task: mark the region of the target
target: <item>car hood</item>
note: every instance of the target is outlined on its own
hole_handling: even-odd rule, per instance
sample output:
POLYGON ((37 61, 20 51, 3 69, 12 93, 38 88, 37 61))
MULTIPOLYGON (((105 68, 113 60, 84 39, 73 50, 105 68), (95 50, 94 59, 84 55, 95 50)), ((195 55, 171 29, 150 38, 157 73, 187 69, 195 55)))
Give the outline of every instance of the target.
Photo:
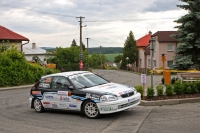
POLYGON ((101 95, 106 94, 113 94, 119 96, 123 94, 126 94, 134 91, 133 88, 126 85, 114 83, 107 83, 109 84, 105 84, 89 88, 82 90, 85 92, 92 93, 94 93, 103 94, 101 95))

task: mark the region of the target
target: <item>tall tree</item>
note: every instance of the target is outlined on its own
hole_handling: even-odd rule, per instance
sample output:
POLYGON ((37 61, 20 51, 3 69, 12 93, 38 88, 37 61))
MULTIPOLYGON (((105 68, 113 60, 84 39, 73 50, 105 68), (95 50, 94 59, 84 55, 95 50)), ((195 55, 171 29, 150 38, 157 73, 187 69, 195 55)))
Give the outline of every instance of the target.
POLYGON ((173 36, 175 38, 179 41, 178 48, 177 46, 176 53, 177 54, 175 57, 175 64, 173 67, 176 69, 182 70, 186 69, 185 70, 189 69, 192 65, 194 65, 199 68, 200 64, 200 20, 200 7, 199 9, 200 1, 198 0, 179 0, 186 3, 185 5, 177 5, 177 7, 179 7, 183 9, 188 11, 188 13, 177 20, 174 22, 176 22, 181 25, 179 25, 174 28, 178 28, 178 34, 173 36))
POLYGON ((74 38, 71 45, 72 46, 77 46, 77 44, 74 38))
POLYGON ((126 40, 124 44, 123 52, 123 56, 122 65, 125 66, 128 64, 126 63, 134 64, 137 59, 137 48, 136 41, 135 39, 132 30, 131 32, 130 30, 129 35, 126 40), (128 61, 127 59, 128 56, 128 61))

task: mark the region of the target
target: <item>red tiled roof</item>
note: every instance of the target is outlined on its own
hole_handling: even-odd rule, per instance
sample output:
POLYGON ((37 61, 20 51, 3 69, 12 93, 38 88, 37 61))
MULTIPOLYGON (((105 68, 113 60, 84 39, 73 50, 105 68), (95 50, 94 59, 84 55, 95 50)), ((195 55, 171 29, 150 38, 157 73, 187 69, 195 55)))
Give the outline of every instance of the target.
POLYGON ((171 37, 171 35, 175 34, 179 34, 178 33, 177 31, 158 31, 151 36, 153 37, 157 36, 158 38, 158 42, 178 42, 176 39, 171 37))
POLYGON ((136 41, 138 47, 140 47, 144 46, 145 47, 149 45, 149 41, 151 37, 151 34, 148 34, 142 37, 136 41))
POLYGON ((10 30, 2 26, 0 26, 0 40, 14 40, 25 41, 29 41, 29 39, 25 37, 10 30))

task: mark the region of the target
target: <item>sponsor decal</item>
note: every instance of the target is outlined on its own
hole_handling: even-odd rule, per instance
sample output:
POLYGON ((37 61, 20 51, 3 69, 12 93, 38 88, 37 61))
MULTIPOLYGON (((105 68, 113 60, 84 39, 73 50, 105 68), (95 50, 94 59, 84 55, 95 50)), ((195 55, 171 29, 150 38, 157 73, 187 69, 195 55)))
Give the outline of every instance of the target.
POLYGON ((87 98, 83 97, 72 95, 71 98, 74 99, 81 99, 79 100, 83 101, 87 98))
POLYGON ((32 91, 32 94, 35 95, 41 95, 41 91, 32 91))
POLYGON ((49 102, 43 102, 43 104, 47 105, 51 103, 49 102))
POLYGON ((69 104, 69 107, 73 108, 77 108, 77 105, 71 104, 69 104))
POLYGON ((134 91, 132 90, 125 90, 127 91, 119 92, 120 95, 130 93, 134 91))
POLYGON ((46 95, 45 98, 48 99, 53 99, 54 97, 50 95, 46 95))
POLYGON ((78 97, 77 102, 81 102, 81 99, 79 98, 78 97))
POLYGON ((60 96, 59 99, 59 101, 64 102, 70 102, 70 97, 66 96, 60 96))
POLYGON ((67 104, 63 103, 59 103, 59 107, 62 108, 67 108, 67 104))
POLYGON ((112 89, 118 87, 116 86, 111 86, 106 89, 112 89))
POLYGON ((106 85, 97 86, 100 88, 107 87, 108 86, 112 86, 114 84, 104 84, 106 85))
POLYGON ((58 95, 64 95, 68 96, 68 91, 58 91, 58 95))
POLYGON ((52 107, 53 107, 57 108, 57 106, 58 108, 57 103, 52 103, 52 107))
POLYGON ((87 93, 86 96, 86 98, 89 98, 95 100, 99 100, 100 98, 100 96, 99 95, 87 93))
POLYGON ((135 101, 135 98, 130 98, 132 99, 128 99, 128 102, 132 102, 135 101))
POLYGON ((100 110, 105 111, 109 111, 113 110, 113 107, 101 107, 100 110))
POLYGON ((50 107, 51 103, 50 105, 50 102, 43 102, 43 106, 46 107, 50 107))

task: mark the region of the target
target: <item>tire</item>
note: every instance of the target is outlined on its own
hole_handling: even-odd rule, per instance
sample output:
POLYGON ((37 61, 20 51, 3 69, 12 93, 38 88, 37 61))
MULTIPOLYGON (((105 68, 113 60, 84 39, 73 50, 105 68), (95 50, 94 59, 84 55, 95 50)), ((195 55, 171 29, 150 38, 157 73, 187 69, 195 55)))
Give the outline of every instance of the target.
POLYGON ((33 103, 34 108, 36 112, 40 113, 44 111, 44 108, 40 100, 39 99, 35 99, 33 103))
POLYGON ((86 101, 83 106, 83 110, 82 110, 85 116, 87 116, 89 118, 94 119, 99 117, 100 115, 100 113, 97 105, 95 105, 97 104, 92 101, 86 101))

